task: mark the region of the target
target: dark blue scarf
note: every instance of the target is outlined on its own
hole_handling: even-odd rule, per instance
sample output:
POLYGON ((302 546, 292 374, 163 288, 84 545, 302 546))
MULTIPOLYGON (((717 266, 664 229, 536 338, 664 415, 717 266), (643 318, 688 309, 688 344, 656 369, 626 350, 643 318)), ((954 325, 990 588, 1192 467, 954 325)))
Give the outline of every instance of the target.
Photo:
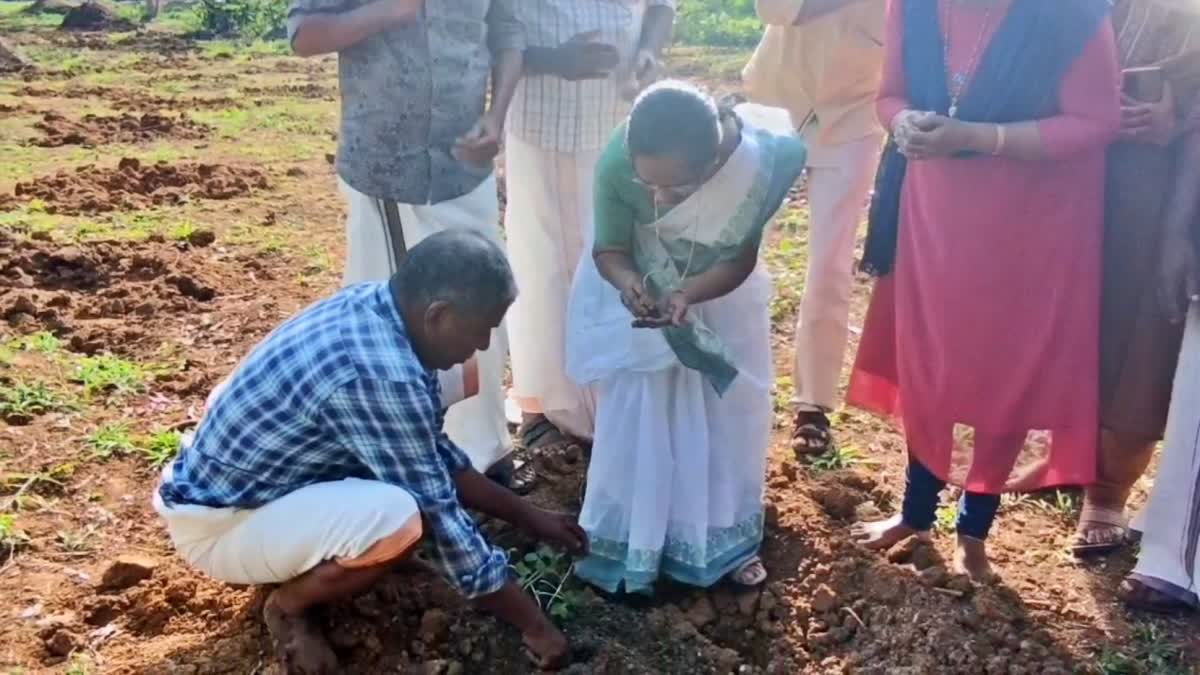
MULTIPOLYGON (((1108 0, 1015 0, 984 52, 975 73, 959 102, 957 118, 968 122, 1011 123, 1041 119, 1057 114, 1059 85, 1066 72, 1096 32, 1111 8, 1108 0)), ((950 95, 947 87, 943 37, 937 0, 903 0, 903 37, 902 54, 909 102, 914 110, 948 114, 950 95)), ((890 273, 895 259, 901 190, 908 162, 889 137, 876 177, 862 267, 868 273, 878 277, 890 273)))

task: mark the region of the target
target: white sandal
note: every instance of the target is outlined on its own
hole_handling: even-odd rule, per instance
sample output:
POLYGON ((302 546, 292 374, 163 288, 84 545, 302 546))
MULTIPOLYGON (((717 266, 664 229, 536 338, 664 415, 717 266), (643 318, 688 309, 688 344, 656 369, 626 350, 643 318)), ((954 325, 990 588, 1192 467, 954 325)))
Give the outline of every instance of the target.
POLYGON ((750 558, 728 575, 729 580, 738 585, 750 588, 760 586, 766 581, 768 574, 760 556, 756 555, 750 558))

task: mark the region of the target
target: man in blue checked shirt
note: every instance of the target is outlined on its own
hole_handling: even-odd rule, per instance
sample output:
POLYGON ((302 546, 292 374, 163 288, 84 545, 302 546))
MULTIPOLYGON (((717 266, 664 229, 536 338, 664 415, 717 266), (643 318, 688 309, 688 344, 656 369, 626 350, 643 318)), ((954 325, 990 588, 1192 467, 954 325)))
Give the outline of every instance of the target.
POLYGON ((516 628, 541 667, 562 666, 569 656, 567 641, 509 575, 505 553, 488 544, 465 509, 470 508, 511 523, 576 555, 587 552, 587 537, 571 517, 534 507, 473 469, 465 453, 443 434, 441 394, 436 374, 484 350, 517 293, 512 274, 501 248, 482 235, 464 229, 434 234, 413 247, 389 282, 357 284, 313 305, 276 329, 254 348, 212 400, 193 440, 165 472, 153 500, 181 557, 214 578, 237 584, 282 584, 267 599, 263 614, 287 673, 337 673, 336 658, 322 634, 305 617, 311 607, 368 589, 425 539, 433 562, 454 587, 516 628))

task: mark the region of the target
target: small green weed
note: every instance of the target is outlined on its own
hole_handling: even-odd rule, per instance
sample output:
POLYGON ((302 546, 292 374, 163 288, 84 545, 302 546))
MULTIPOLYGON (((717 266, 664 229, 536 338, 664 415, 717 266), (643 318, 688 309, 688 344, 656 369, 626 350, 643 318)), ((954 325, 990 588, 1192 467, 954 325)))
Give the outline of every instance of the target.
POLYGON ((85 393, 90 395, 105 393, 116 396, 121 396, 139 393, 144 389, 147 374, 141 366, 131 362, 109 354, 96 356, 82 357, 76 362, 73 379, 83 385, 85 393))
POLYGON ((31 540, 27 533, 17 527, 15 515, 0 513, 0 557, 7 561, 21 549, 29 545, 31 540))
POLYGON ((848 445, 832 447, 824 453, 809 460, 808 465, 811 470, 818 473, 847 469, 863 461, 861 452, 855 446, 848 445))
POLYGON ((518 562, 512 565, 522 588, 533 596, 539 606, 555 620, 566 621, 575 615, 582 603, 578 593, 565 587, 573 576, 573 564, 567 555, 543 546, 527 554, 518 562))
POLYGON ((141 453, 153 467, 159 468, 172 460, 179 451, 181 435, 178 431, 164 430, 155 433, 146 438, 140 446, 141 453))
POLYGON ((945 534, 951 534, 956 530, 957 510, 956 504, 952 503, 940 505, 936 512, 935 528, 938 533, 945 534))
POLYGON ((1132 643, 1122 648, 1111 646, 1105 648, 1098 658, 1097 668, 1102 675, 1187 675, 1191 672, 1188 662, 1189 658, 1183 646, 1172 641, 1156 623, 1140 622, 1134 626, 1132 643))
POLYGON ((0 386, 0 417, 11 419, 16 418, 27 419, 37 415, 63 408, 66 404, 61 397, 48 387, 45 383, 37 382, 31 383, 17 382, 9 386, 0 386))
POLYGON ((183 221, 172 227, 169 233, 170 239, 177 241, 188 241, 194 236, 198 229, 196 225, 189 221, 183 221))
POLYGON ((21 340, 21 345, 22 349, 48 355, 58 353, 62 348, 63 343, 58 337, 46 331, 42 331, 26 337, 21 340))
POLYGON ((93 451, 94 456, 101 459, 108 459, 114 456, 129 454, 137 450, 137 444, 127 425, 123 424, 110 424, 101 428, 89 436, 87 440, 93 451))
POLYGON ((79 652, 75 652, 72 656, 63 675, 90 675, 95 672, 95 664, 91 657, 86 654, 79 652))

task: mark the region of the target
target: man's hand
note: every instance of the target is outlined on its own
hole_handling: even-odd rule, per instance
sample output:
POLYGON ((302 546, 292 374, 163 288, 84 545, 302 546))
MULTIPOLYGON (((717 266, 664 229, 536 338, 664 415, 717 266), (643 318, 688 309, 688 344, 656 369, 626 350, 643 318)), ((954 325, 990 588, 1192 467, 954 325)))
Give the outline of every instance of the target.
POLYGON ((662 71, 662 63, 656 51, 652 49, 643 47, 638 49, 634 56, 632 66, 627 81, 620 84, 620 95, 627 100, 633 100, 644 89, 659 79, 662 71))
POLYGON ((576 517, 569 514, 553 512, 532 507, 523 528, 532 536, 541 541, 563 550, 572 555, 587 555, 589 548, 588 537, 585 531, 578 525, 576 517))
POLYGON ((481 167, 487 166, 495 157, 498 153, 503 131, 503 121, 492 111, 488 111, 479 120, 466 134, 456 140, 452 153, 457 160, 481 167))
POLYGON ((550 622, 546 621, 543 628, 522 634, 523 641, 537 667, 544 670, 558 670, 564 668, 570 663, 571 655, 569 643, 565 635, 550 622))
POLYGON ((1154 103, 1144 103, 1123 95, 1122 120, 1119 136, 1120 140, 1139 142, 1162 146, 1166 146, 1174 139, 1177 125, 1177 113, 1175 100, 1169 81, 1164 86, 1162 99, 1154 103))
POLYGON ((552 73, 567 80, 574 81, 593 79, 602 79, 609 76, 619 61, 619 53, 616 46, 598 41, 600 30, 577 34, 553 50, 551 61, 548 65, 552 73))
POLYGON ((1197 255, 1193 243, 1186 238, 1169 237, 1163 241, 1162 266, 1159 276, 1159 288, 1160 304, 1168 320, 1176 324, 1181 323, 1186 317, 1190 304, 1200 298, 1200 281, 1198 277, 1197 255))

